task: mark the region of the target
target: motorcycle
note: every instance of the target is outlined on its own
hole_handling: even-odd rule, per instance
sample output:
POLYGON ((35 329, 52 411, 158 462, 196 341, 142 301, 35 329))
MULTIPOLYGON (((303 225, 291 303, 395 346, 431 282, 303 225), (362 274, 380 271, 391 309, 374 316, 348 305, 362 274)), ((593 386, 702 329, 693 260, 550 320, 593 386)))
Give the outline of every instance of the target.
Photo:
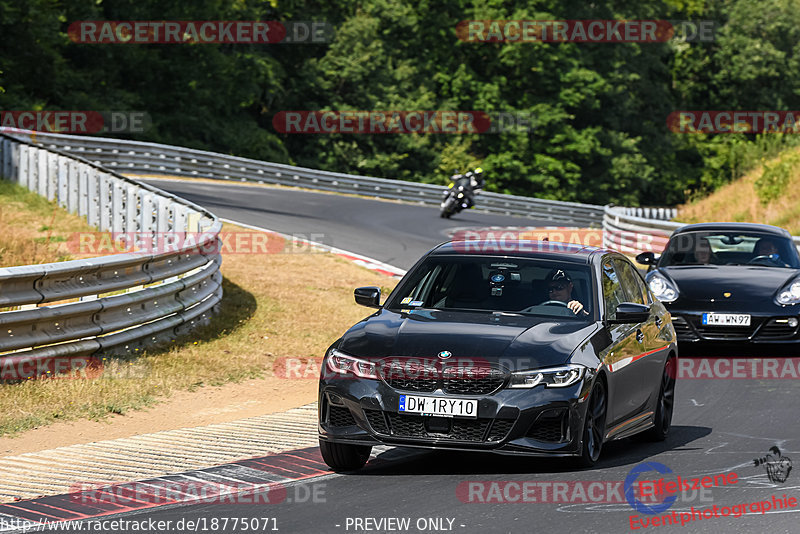
POLYGON ((449 219, 453 215, 473 205, 473 191, 470 173, 466 175, 454 175, 448 189, 443 192, 443 199, 440 206, 440 217, 449 219))

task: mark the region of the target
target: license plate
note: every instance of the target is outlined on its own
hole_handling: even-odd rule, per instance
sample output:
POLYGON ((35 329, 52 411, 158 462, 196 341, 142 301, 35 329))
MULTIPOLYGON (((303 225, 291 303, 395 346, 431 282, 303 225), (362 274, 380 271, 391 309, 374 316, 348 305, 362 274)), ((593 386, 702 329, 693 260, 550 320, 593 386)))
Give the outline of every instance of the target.
POLYGON ((437 397, 427 397, 411 395, 400 395, 399 408, 399 413, 410 413, 424 415, 451 417, 455 416, 477 418, 477 400, 447 398, 437 397))
POLYGON ((748 314, 733 314, 711 313, 704 313, 702 317, 702 324, 712 326, 750 326, 751 322, 751 316, 748 314))

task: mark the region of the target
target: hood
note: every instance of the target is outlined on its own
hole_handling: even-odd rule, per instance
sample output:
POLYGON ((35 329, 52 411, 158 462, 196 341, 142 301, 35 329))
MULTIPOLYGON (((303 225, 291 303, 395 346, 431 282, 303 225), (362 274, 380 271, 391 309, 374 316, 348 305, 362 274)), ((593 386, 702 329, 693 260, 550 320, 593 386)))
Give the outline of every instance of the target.
POLYGON ((338 349, 355 356, 369 359, 392 357, 436 358, 440 351, 450 351, 454 360, 466 358, 500 362, 511 369, 546 367, 566 363, 572 351, 598 329, 597 323, 548 317, 518 316, 473 312, 460 312, 437 310, 416 310, 409 313, 398 313, 384 309, 355 325, 344 334, 338 349))
POLYGON ((679 291, 679 299, 698 302, 718 301, 722 299, 726 302, 759 302, 767 298, 771 301, 776 292, 798 275, 799 271, 794 269, 737 265, 695 265, 691 266, 674 266, 658 269, 675 283, 679 291), (727 298, 723 297, 725 292, 732 294, 727 298))

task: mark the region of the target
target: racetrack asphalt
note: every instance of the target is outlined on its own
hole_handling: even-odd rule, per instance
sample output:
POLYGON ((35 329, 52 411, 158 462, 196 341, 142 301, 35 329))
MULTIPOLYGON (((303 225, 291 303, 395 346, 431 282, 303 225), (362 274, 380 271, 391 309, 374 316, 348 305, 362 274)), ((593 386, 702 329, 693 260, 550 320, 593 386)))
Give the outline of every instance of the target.
POLYGON ((461 228, 470 228, 496 226, 549 226, 551 222, 465 210, 449 219, 440 218, 436 207, 306 191, 289 188, 263 187, 225 182, 219 183, 163 180, 159 179, 146 182, 205 207, 220 217, 264 228, 368 256, 402 269, 408 269, 425 253, 437 244, 449 240, 452 233, 461 228))
MULTIPOLYGON (((695 519, 685 525, 641 527, 643 520, 676 512, 690 513, 694 509, 730 507, 785 496, 800 499, 800 473, 791 473, 785 482, 769 481, 765 467, 754 465, 754 459, 765 456, 771 446, 778 446, 787 458, 800 458, 797 400, 800 394, 800 379, 678 379, 673 427, 665 443, 651 443, 635 437, 607 444, 600 462, 594 469, 578 470, 569 460, 526 458, 473 453, 392 449, 382 452, 358 473, 301 480, 283 502, 265 505, 223 504, 197 504, 126 514, 123 519, 185 520, 218 521, 215 532, 243 532, 240 521, 235 530, 232 518, 276 518, 252 531, 271 531, 274 525, 283 533, 422 532, 492 533, 569 532, 797 532, 800 507, 761 513, 748 508, 746 516, 695 519), (670 480, 734 472, 738 478, 730 486, 684 492, 664 514, 650 515, 637 512, 625 499, 623 482, 632 470, 646 462, 658 462, 671 470, 673 474, 642 473, 639 480, 663 477, 670 480), (575 481, 585 490, 598 481, 612 502, 590 502, 596 497, 576 490, 575 481), (535 483, 525 497, 510 481, 535 483), (552 503, 556 485, 566 483, 569 489, 552 503), (409 524, 387 522, 389 518, 409 518, 409 524), (470 482, 487 482, 486 486, 469 486, 470 482)), ((152 184, 204 206, 220 216, 288 234, 295 234, 371 257, 407 269, 428 249, 447 238, 447 231, 457 227, 506 225, 519 226, 544 226, 548 222, 470 212, 443 221, 436 208, 287 189, 246 187, 160 180, 152 184), (312 239, 311 233, 324 234, 325 239, 312 239)), ((762 358, 793 357, 788 348, 765 348, 748 354, 735 347, 719 352, 693 351, 693 356, 743 356, 753 363, 762 358)))

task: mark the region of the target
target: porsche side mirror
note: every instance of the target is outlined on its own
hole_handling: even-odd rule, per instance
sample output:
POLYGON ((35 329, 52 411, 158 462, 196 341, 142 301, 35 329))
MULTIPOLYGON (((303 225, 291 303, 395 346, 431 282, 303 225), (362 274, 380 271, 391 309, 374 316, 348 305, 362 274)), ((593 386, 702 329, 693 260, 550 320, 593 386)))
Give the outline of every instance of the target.
POLYGON ((652 251, 646 251, 648 252, 643 252, 639 254, 635 257, 636 262, 643 265, 654 265, 657 263, 658 259, 652 251))
POLYGON ((650 306, 629 302, 623 302, 618 305, 616 311, 614 319, 610 319, 606 322, 610 324, 619 324, 642 323, 646 322, 649 318, 650 312, 650 306))
POLYGON ((380 308, 380 300, 381 292, 380 288, 372 286, 365 287, 359 287, 354 290, 354 295, 356 303, 363 306, 375 308, 380 308))

